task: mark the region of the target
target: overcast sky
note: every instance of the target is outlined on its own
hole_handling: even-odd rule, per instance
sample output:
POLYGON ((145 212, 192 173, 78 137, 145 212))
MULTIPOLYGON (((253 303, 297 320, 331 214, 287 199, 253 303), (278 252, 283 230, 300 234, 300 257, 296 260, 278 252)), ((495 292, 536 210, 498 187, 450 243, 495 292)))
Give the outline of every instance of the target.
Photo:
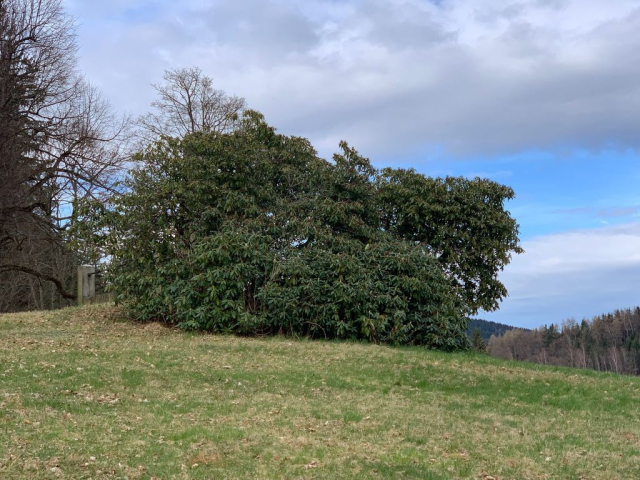
POLYGON ((529 328, 571 317, 579 319, 640 303, 640 22, 640 0, 305 0, 109 0, 66 0, 65 5, 79 23, 80 67, 121 112, 144 113, 155 96, 150 84, 160 81, 165 68, 197 66, 214 79, 216 87, 243 97, 283 133, 307 136, 323 156, 329 156, 343 138, 378 165, 412 167, 428 175, 484 176, 514 187, 518 197, 507 206, 520 223, 525 253, 514 260, 501 277, 511 293, 499 311, 482 317, 529 328))

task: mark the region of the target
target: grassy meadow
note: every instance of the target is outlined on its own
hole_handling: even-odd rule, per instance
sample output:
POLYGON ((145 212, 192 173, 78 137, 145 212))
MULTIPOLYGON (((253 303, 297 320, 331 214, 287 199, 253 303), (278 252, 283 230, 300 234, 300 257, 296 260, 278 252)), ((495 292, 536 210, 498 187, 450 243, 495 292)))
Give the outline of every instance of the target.
POLYGON ((244 338, 183 333, 157 324, 141 325, 126 321, 114 306, 96 306, 43 313, 0 315, 0 479, 111 478, 152 479, 387 478, 452 479, 640 479, 640 379, 593 372, 512 363, 474 354, 446 354, 411 348, 273 338, 244 338))

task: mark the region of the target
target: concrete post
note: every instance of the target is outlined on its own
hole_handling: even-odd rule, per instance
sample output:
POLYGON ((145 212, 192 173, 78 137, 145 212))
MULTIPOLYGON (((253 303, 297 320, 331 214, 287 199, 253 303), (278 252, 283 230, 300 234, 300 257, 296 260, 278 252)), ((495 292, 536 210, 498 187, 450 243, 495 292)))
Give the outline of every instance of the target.
POLYGON ((78 305, 83 305, 86 298, 89 298, 95 296, 95 279, 96 267, 89 265, 78 266, 78 282, 77 301, 78 305))

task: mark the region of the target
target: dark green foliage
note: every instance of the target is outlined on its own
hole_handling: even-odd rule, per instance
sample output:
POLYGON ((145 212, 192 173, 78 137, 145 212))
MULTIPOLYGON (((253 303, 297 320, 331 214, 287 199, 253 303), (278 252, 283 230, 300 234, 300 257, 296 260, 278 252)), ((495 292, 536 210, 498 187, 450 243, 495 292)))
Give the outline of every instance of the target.
POLYGON ((428 244, 383 228, 382 221, 390 204, 389 191, 381 195, 382 180, 368 161, 344 143, 332 163, 319 158, 307 139, 279 135, 255 112, 246 112, 241 128, 229 134, 193 134, 181 139, 163 139, 139 155, 140 168, 132 172, 123 195, 114 197, 108 206, 86 210, 86 231, 102 231, 99 235, 82 234, 111 258, 110 277, 122 303, 138 320, 156 319, 186 328, 251 335, 279 333, 327 338, 364 339, 375 342, 423 345, 448 351, 468 347, 466 332, 468 308, 458 280, 449 275, 428 244))
POLYGON ((480 330, 477 328, 473 330, 471 337, 471 344, 473 349, 478 352, 482 353, 486 352, 487 345, 483 338, 480 330))
POLYGON ((365 338, 375 342, 427 345, 431 347, 448 350, 460 349, 466 345, 463 327, 467 322, 460 317, 461 303, 452 294, 451 287, 433 259, 418 247, 402 242, 369 244, 349 254, 321 249, 302 250, 292 261, 284 263, 276 275, 276 280, 265 286, 260 295, 267 307, 266 316, 269 326, 285 327, 288 332, 332 338, 365 338))
POLYGON ((468 323, 467 334, 470 338, 476 329, 480 331, 481 337, 485 342, 488 342, 492 335, 499 336, 510 330, 517 328, 512 326, 496 322, 481 319, 471 318, 468 323))
POLYGON ((486 179, 469 180, 464 178, 429 178, 412 170, 384 169, 378 181, 383 217, 383 228, 409 241, 417 242, 428 247, 429 251, 434 254, 459 290, 468 306, 476 313, 480 308, 489 311, 497 309, 499 301, 506 296, 507 290, 498 278, 499 272, 509 263, 512 253, 522 253, 518 237, 518 225, 504 208, 505 201, 514 198, 513 189, 486 179))
POLYGON ((553 324, 541 327, 540 332, 541 330, 542 340, 545 347, 549 347, 553 342, 561 336, 559 329, 553 324))

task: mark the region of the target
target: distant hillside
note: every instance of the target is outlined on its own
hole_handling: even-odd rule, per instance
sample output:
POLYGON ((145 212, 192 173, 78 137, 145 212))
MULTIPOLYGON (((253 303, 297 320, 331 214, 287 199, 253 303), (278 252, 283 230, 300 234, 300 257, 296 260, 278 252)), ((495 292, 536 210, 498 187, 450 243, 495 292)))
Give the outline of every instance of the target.
POLYGON ((488 321, 480 319, 471 319, 467 330, 467 334, 470 338, 472 333, 476 328, 480 330, 483 339, 488 342, 491 336, 492 335, 501 336, 507 331, 514 329, 516 327, 491 321, 488 321))

